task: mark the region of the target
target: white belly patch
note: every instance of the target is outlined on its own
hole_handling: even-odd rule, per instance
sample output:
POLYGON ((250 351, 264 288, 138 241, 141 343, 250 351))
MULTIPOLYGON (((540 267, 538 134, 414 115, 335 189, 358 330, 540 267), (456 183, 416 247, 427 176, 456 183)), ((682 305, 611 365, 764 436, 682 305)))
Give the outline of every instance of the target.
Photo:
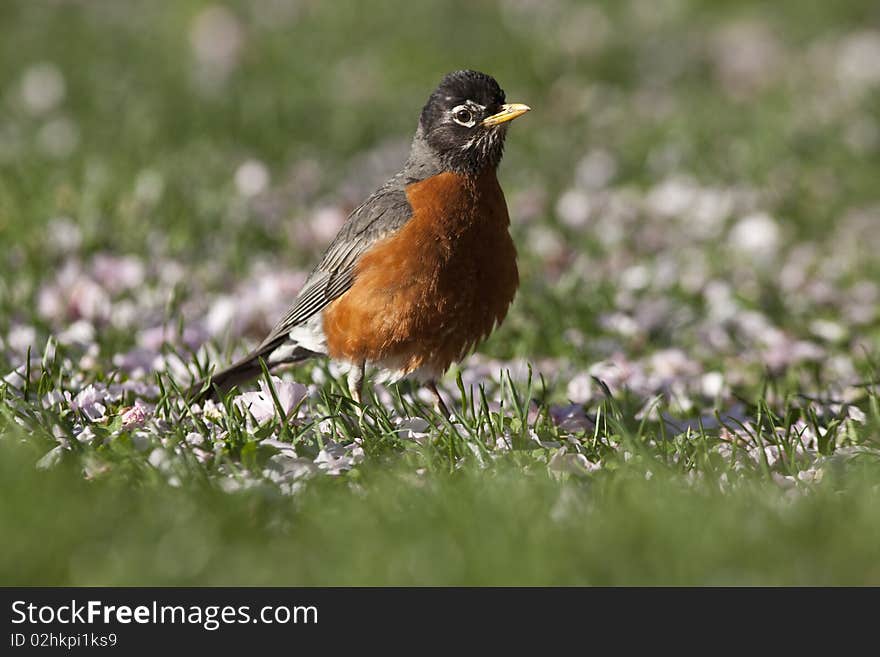
POLYGON ((322 315, 318 313, 303 324, 293 328, 288 335, 290 341, 286 341, 269 354, 268 364, 285 362, 290 357, 298 347, 320 354, 326 354, 327 350, 325 336, 323 330, 322 315))

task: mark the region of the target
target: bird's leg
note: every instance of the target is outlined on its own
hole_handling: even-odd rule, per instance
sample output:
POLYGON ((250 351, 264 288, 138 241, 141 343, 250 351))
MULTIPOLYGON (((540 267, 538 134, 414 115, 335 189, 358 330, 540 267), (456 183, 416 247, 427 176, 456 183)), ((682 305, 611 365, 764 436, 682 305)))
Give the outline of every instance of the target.
POLYGON ((353 364, 348 374, 348 384, 351 397, 357 404, 359 408, 362 402, 362 397, 365 374, 366 361, 362 361, 358 364, 353 364))
POLYGON ((427 382, 428 389, 432 392, 436 399, 435 404, 436 408, 444 417, 448 418, 450 417, 450 413, 441 396, 434 380, 427 382))

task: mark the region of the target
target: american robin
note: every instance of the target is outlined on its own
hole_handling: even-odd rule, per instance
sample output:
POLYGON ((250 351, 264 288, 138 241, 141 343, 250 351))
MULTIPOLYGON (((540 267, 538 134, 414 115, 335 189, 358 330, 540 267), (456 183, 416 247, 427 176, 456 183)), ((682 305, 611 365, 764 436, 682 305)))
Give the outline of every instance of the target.
POLYGON ((519 284, 515 246, 509 234, 509 218, 505 198, 496 177, 509 122, 531 109, 526 105, 505 103, 505 93, 493 77, 470 69, 447 74, 425 104, 405 167, 352 212, 287 312, 258 347, 232 365, 193 387, 196 400, 214 396, 261 374, 261 358, 269 369, 323 355, 350 365, 348 383, 352 398, 360 404, 366 366, 377 367, 388 381, 409 375, 427 384, 443 413, 447 412, 435 384, 452 363, 461 360, 504 319, 519 284))

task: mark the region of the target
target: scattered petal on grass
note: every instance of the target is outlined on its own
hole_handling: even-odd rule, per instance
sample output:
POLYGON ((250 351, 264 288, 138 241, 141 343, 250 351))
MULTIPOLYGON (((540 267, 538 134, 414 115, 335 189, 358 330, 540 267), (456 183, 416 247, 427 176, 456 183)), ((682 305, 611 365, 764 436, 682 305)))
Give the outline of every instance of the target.
POLYGON ((314 464, 321 470, 330 475, 338 475, 352 468, 362 462, 365 455, 363 449, 358 446, 344 446, 337 443, 329 443, 320 451, 314 461, 314 464))
POLYGON ((265 165, 259 161, 251 159, 239 166, 235 173, 235 184, 240 194, 247 197, 254 196, 265 190, 269 183, 269 172, 265 165))
POLYGON ((397 434, 401 439, 408 440, 412 440, 420 444, 424 444, 428 441, 430 434, 429 430, 430 424, 426 419, 417 417, 411 418, 397 418, 395 422, 397 427, 397 434))
POLYGON ((29 66, 25 71, 21 81, 20 94, 23 102, 28 111, 34 114, 43 114, 53 109, 64 99, 66 90, 65 78, 59 68, 51 63, 45 62, 29 66))
POLYGON ((595 471, 601 468, 600 464, 590 462, 584 454, 574 454, 566 453, 566 448, 562 447, 555 452, 551 458, 548 464, 549 469, 555 473, 582 474, 587 474, 595 471))
POLYGON ((563 406, 552 406, 550 409, 550 416, 555 424, 561 431, 572 432, 579 432, 592 430, 594 425, 591 419, 587 417, 583 406, 578 404, 563 406))
POLYGON ((142 427, 148 420, 152 413, 151 409, 146 406, 143 402, 137 399, 135 405, 125 410, 122 414, 122 429, 127 430, 142 427))
POLYGON ((102 420, 107 410, 106 401, 107 394, 106 390, 103 386, 89 385, 79 393, 71 400, 70 405, 73 410, 83 413, 90 421, 94 422, 102 420))
MULTIPOLYGON (((278 416, 278 407, 270 389, 265 380, 260 379, 260 392, 246 392, 236 397, 234 401, 245 414, 253 417, 257 424, 261 424, 270 419, 278 416)), ((301 401, 308 393, 307 387, 299 383, 285 381, 273 376, 272 385, 275 391, 280 408, 285 417, 289 416, 301 401)))

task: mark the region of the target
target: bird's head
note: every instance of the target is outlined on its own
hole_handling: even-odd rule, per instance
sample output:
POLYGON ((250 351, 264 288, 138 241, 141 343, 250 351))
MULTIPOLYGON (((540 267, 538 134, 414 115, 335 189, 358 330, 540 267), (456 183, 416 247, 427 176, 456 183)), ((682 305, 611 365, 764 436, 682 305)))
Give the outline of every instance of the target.
POLYGON ((497 166, 501 159, 508 125, 510 121, 530 110, 527 105, 506 103, 505 93, 493 77, 470 69, 448 73, 429 98, 421 113, 416 141, 418 146, 427 148, 439 161, 444 170, 473 175, 497 166))

